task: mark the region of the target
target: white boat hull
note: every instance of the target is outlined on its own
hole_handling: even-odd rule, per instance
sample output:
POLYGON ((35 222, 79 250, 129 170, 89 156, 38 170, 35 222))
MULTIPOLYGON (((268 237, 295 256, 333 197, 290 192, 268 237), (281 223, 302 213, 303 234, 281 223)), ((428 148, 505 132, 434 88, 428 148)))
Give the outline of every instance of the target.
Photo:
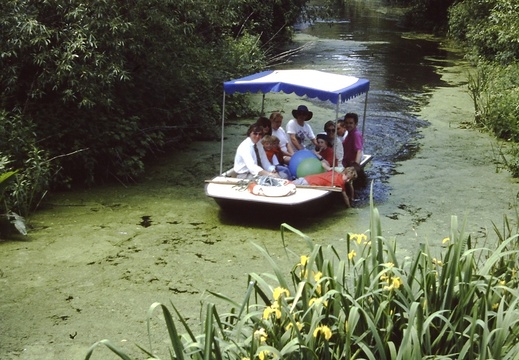
POLYGON ((252 194, 247 188, 248 180, 218 176, 207 182, 205 189, 207 196, 212 197, 222 209, 227 210, 240 211, 266 209, 310 214, 319 211, 323 205, 329 205, 331 195, 335 192, 326 189, 310 188, 297 188, 294 194, 283 196, 265 196, 252 194))

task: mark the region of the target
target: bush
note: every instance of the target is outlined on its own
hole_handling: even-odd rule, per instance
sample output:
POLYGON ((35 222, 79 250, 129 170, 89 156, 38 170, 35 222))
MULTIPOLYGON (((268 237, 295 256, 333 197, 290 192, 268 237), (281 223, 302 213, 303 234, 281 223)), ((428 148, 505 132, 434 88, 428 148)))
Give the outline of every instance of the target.
POLYGON ((26 233, 25 223, 24 219, 17 214, 11 211, 8 206, 5 195, 5 193, 17 172, 15 171, 9 171, 8 168, 9 161, 8 157, 4 156, 2 156, 0 152, 0 226, 6 221, 11 223, 15 225, 19 232, 25 235, 26 233))
MULTIPOLYGON (((257 247, 270 261, 274 273, 270 275, 251 274, 245 299, 238 303, 221 294, 213 293, 216 297, 229 302, 230 310, 220 315, 213 303, 206 304, 203 334, 195 334, 172 303, 172 309, 180 321, 176 323, 169 309, 164 304, 154 303, 148 311, 148 334, 154 310, 158 309, 163 312, 171 342, 170 357, 180 359, 351 359, 355 358, 386 359, 447 358, 513 359, 519 351, 517 337, 519 333, 518 248, 516 231, 506 222, 505 231, 498 232, 498 243, 495 249, 476 247, 471 238, 458 223, 457 218, 452 216, 450 236, 442 240, 445 247, 436 257, 426 243, 413 258, 398 259, 395 241, 382 239, 378 210, 371 204, 371 229, 365 234, 349 234, 345 252, 335 247, 314 244, 306 235, 286 224, 281 225, 281 237, 285 242, 285 233, 289 231, 297 234, 307 242, 309 252, 301 257, 287 278, 264 249, 257 247), (179 335, 177 325, 182 325, 187 333, 179 335)), ((90 358, 98 344, 106 345, 123 360, 130 358, 105 339, 89 348, 86 359, 90 358)), ((149 358, 157 358, 150 339, 149 350, 140 347, 149 358)))
POLYGON ((9 182, 4 185, 2 203, 2 212, 14 216, 27 216, 37 205, 48 190, 52 171, 51 163, 46 152, 41 149, 36 139, 35 128, 34 124, 27 118, 18 113, 10 113, 0 110, 0 155, 3 159, 0 163, 0 174, 12 172, 14 173, 9 182))
POLYGON ((495 63, 481 62, 477 64, 475 71, 469 75, 469 92, 473 100, 475 111, 475 119, 476 125, 483 127, 500 139, 508 141, 513 144, 507 153, 509 156, 509 160, 503 155, 504 165, 512 174, 515 178, 519 176, 519 151, 517 151, 517 145, 519 141, 519 92, 519 64, 516 63, 505 66, 495 63))
POLYGON ((18 113, 23 121, 33 124, 39 146, 55 159, 59 177, 52 179, 54 184, 69 186, 75 181, 92 185, 108 178, 130 183, 144 173, 145 157, 165 150, 167 145, 179 147, 200 136, 206 137, 214 135, 214 131, 206 131, 220 122, 222 82, 264 69, 268 59, 280 45, 288 41, 292 32, 291 25, 295 23, 307 0, 245 0, 184 1, 172 0, 132 0, 123 2, 111 0, 84 2, 76 0, 38 1, 19 1, 9 0, 0 2, 0 85, 0 110, 12 116, 18 113), (64 153, 78 156, 62 158, 64 153))
POLYGON ((518 19, 516 15, 519 10, 519 4, 514 0, 488 0, 484 1, 476 0, 463 0, 454 3, 449 9, 449 32, 451 36, 464 42, 474 57, 496 62, 505 65, 515 62, 519 57, 519 44, 516 39, 519 35, 518 19))

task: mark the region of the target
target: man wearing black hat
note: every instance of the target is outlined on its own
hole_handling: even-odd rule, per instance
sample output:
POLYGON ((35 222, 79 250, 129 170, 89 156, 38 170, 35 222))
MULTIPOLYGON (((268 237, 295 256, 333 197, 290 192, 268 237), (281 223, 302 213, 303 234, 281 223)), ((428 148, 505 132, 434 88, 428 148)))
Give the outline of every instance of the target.
POLYGON ((290 138, 292 144, 296 151, 305 149, 305 140, 308 139, 316 146, 317 146, 316 138, 313 131, 311 127, 307 122, 312 118, 313 114, 305 105, 300 105, 299 107, 291 112, 294 118, 288 122, 286 127, 286 131, 290 138))

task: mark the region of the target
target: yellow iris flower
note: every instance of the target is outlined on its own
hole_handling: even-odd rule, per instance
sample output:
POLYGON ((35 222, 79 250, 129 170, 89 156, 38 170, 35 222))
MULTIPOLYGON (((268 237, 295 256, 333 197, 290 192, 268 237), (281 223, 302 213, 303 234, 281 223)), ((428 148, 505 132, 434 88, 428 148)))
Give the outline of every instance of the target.
POLYGON ((321 333, 324 337, 327 341, 328 340, 331 338, 332 334, 331 330, 328 326, 324 325, 321 325, 316 328, 313 333, 313 336, 316 337, 321 333))
MULTIPOLYGON (((301 331, 303 327, 303 324, 297 321, 296 324, 297 327, 299 331, 301 331)), ((289 330, 293 327, 293 323, 291 321, 285 328, 285 330, 289 330)))
POLYGON ((389 290, 390 291, 394 289, 398 289, 402 284, 402 279, 401 281, 400 277, 393 277, 391 280, 391 285, 387 286, 384 287, 385 290, 389 290))
POLYGON ((257 339, 262 343, 266 342, 267 338, 268 338, 268 334, 266 332, 264 328, 260 328, 260 329, 255 331, 254 336, 257 339))
POLYGON ((279 307, 279 305, 277 301, 274 301, 271 306, 270 306, 266 308, 265 309, 263 313, 263 319, 267 320, 268 319, 270 318, 270 315, 274 313, 277 319, 280 319, 281 317, 281 311, 279 307))
POLYGON ((278 287, 274 289, 273 294, 273 299, 277 302, 284 293, 285 296, 289 296, 290 294, 289 290, 281 287, 278 287))
POLYGON ((258 358, 261 360, 264 360, 269 358, 269 354, 270 352, 268 350, 264 350, 262 351, 258 354, 258 358))
POLYGON ((367 235, 365 234, 350 234, 350 240, 355 241, 358 243, 356 244, 360 244, 364 241, 365 243, 367 240, 367 235))

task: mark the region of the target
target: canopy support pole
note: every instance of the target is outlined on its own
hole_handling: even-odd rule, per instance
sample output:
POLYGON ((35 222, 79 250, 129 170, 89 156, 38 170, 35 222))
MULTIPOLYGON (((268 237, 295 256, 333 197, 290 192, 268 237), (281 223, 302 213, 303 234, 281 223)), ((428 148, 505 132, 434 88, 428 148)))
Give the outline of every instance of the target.
POLYGON ((224 135, 225 115, 225 99, 226 97, 225 88, 223 92, 222 110, 222 114, 221 131, 221 149, 220 166, 220 170, 219 174, 223 174, 223 165, 224 145, 224 135))
POLYGON ((336 114, 334 122, 335 126, 335 140, 333 146, 333 151, 332 172, 332 184, 331 182, 332 187, 334 186, 335 178, 335 173, 334 168, 340 165, 335 163, 336 161, 336 142, 338 141, 337 130, 337 123, 339 115, 339 105, 342 101, 342 97, 339 93, 336 105, 336 114))
POLYGON ((262 100, 261 111, 260 116, 264 116, 264 111, 265 99, 265 95, 267 94, 263 93, 262 96, 262 100))
POLYGON ((365 99, 364 110, 363 116, 362 131, 363 140, 365 140, 365 127, 366 117, 367 109, 368 95, 369 91, 366 91, 365 99))

